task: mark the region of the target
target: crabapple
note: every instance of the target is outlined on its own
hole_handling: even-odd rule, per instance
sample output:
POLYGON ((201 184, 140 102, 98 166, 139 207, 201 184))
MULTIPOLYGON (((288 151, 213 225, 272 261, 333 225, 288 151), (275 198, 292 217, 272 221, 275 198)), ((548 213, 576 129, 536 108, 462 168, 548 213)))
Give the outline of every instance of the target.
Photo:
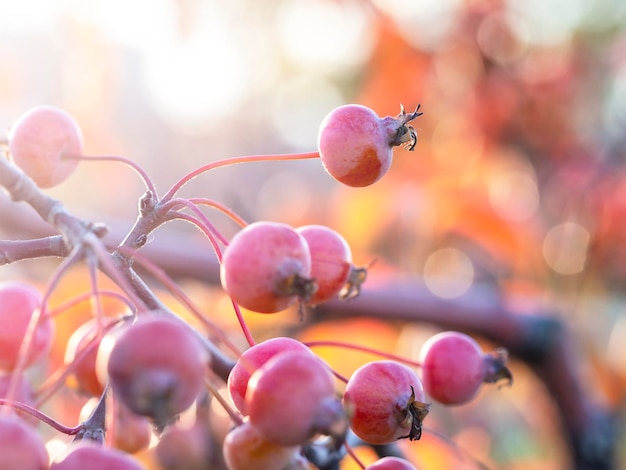
POLYGON ((345 421, 341 403, 335 395, 334 377, 326 364, 315 355, 301 351, 285 351, 274 356, 252 374, 250 378, 246 395, 246 403, 251 424, 260 432, 263 438, 275 444, 286 446, 301 445, 318 433, 335 434, 345 430, 345 421))
POLYGON ((50 106, 39 106, 28 111, 17 120, 10 130, 8 138, 10 155, 13 162, 23 170, 40 188, 48 188, 56 186, 68 178, 78 165, 79 160, 72 158, 64 158, 64 156, 79 156, 83 154, 83 136, 80 128, 74 119, 64 110, 50 106))
POLYGON ((159 464, 159 468, 163 470, 177 470, 182 468, 186 470, 203 470, 211 467, 212 460, 211 437, 208 429, 202 422, 196 422, 190 427, 171 426, 160 438, 154 449, 156 459, 159 464))
MULTIPOLYGON (((152 425, 147 417, 138 415, 131 411, 118 400, 116 400, 111 407, 107 403, 105 422, 108 435, 111 436, 110 442, 113 447, 128 453, 135 453, 148 447, 152 437, 152 425)), ((83 422, 88 420, 100 402, 100 397, 92 397, 82 406, 79 416, 79 420, 83 422)))
MULTIPOLYGON (((18 281, 6 281, 0 283, 0 323, 2 327, 0 331, 0 369, 11 370, 16 366, 22 343, 34 313, 40 306, 42 300, 40 292, 34 286, 18 281)), ((44 316, 38 321, 25 361, 25 366, 29 366, 42 357, 51 348, 53 333, 53 325, 50 317, 44 316)))
POLYGON ((406 143, 407 150, 413 150, 417 141, 416 131, 408 123, 420 115, 419 106, 412 114, 407 114, 401 105, 401 113, 394 117, 388 116, 382 119, 371 109, 361 105, 349 104, 333 109, 322 121, 318 135, 318 149, 324 169, 334 178, 345 185, 356 187, 368 186, 379 180, 388 170, 392 161, 393 147, 406 143))
POLYGON ((352 267, 351 251, 347 242, 340 234, 328 227, 321 225, 307 225, 296 229, 307 241, 311 255, 311 276, 318 288, 307 302, 310 305, 315 305, 336 297, 348 281, 352 267))
POLYGON ((64 359, 65 366, 71 367, 73 377, 76 381, 76 385, 79 391, 90 395, 99 397, 102 393, 104 389, 103 385, 98 379, 96 372, 96 360, 99 346, 101 339, 97 339, 97 327, 98 323, 96 319, 91 319, 76 329, 67 342, 64 359))
POLYGON ((93 441, 85 440, 80 440, 72 443, 54 459, 50 466, 50 470, 108 470, 112 469, 121 470, 144 470, 140 462, 127 453, 116 449, 95 444, 93 441))
POLYGON ((435 400, 445 405, 458 405, 466 403, 474 397, 484 382, 494 382, 502 378, 507 378, 510 382, 513 378, 505 365, 506 357, 501 351, 494 354, 485 354, 475 340, 467 335, 454 331, 447 331, 433 335, 423 345, 420 351, 420 362, 422 366, 422 378, 426 393, 435 400))
POLYGON ((227 383, 229 394, 232 402, 243 415, 248 415, 245 398, 249 380, 251 375, 271 358, 277 354, 286 351, 302 351, 312 353, 309 348, 299 341, 288 337, 275 337, 259 343, 244 351, 230 372, 227 383))
POLYGON ((226 437, 222 447, 224 459, 229 470, 263 470, 272 469, 279 470, 291 468, 291 463, 299 452, 299 446, 285 446, 272 443, 265 438, 264 434, 253 426, 249 420, 229 432, 226 437))
POLYGON ((221 283, 224 289, 236 303, 247 309, 261 313, 274 313, 285 309, 300 299, 307 301, 315 290, 315 284, 309 279, 311 268, 311 257, 307 241, 289 225, 275 222, 262 221, 250 224, 234 235, 224 251, 220 271, 221 283))
POLYGON ((365 468, 365 470, 416 470, 416 467, 408 461, 404 459, 396 457, 391 456, 387 456, 380 459, 365 468))
POLYGON ((159 427, 190 406, 202 390, 207 364, 207 355, 199 341, 188 328, 184 327, 182 323, 169 317, 163 312, 155 311, 141 314, 135 323, 117 328, 106 334, 99 347, 96 367, 99 379, 104 383, 107 377, 114 393, 129 409, 138 414, 152 418, 159 427))
POLYGON ((429 404, 425 403, 422 383, 414 371, 401 363, 389 360, 369 362, 357 369, 350 378, 346 386, 343 399, 348 413, 351 417, 350 424, 351 429, 359 437, 370 444, 385 444, 401 438, 417 439, 421 437, 422 422, 429 410, 429 404))
POLYGON ((43 470, 48 469, 49 457, 44 443, 37 431, 19 418, 13 415, 8 415, 4 416, 0 416, 0 470, 26 469, 37 470, 43 470))

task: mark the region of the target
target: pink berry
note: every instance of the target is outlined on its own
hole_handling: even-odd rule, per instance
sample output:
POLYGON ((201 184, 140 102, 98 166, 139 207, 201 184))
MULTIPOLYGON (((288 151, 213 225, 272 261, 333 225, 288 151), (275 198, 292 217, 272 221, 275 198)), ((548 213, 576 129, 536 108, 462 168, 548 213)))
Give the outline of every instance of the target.
POLYGON ((307 352, 297 351, 287 351, 276 355, 254 372, 250 378, 246 399, 250 422, 260 432, 264 439, 275 444, 286 446, 302 445, 318 433, 328 434, 337 428, 341 428, 344 421, 342 405, 335 395, 334 377, 327 366, 317 357, 307 352))
POLYGON ((354 372, 347 383, 343 398, 345 406, 351 416, 350 427, 356 435, 368 443, 377 444, 389 443, 401 438, 417 439, 421 438, 421 424, 429 409, 429 405, 425 403, 422 383, 414 371, 408 367, 395 361, 385 360, 367 363, 354 372))
POLYGON ((408 461, 397 457, 388 456, 380 459, 365 468, 365 470, 417 470, 415 466, 408 461))
POLYGON ((155 456, 161 470, 177 470, 181 469, 190 470, 204 470, 212 468, 215 457, 212 445, 208 445, 211 441, 211 437, 209 429, 202 422, 197 422, 190 426, 170 426, 160 438, 158 443, 154 448, 155 456))
POLYGON ((102 393, 104 389, 103 385, 98 379, 96 372, 96 360, 100 341, 97 337, 97 320, 91 319, 76 329, 70 337, 66 346, 64 361, 66 366, 71 367, 72 375, 76 382, 76 385, 79 391, 86 394, 99 397, 102 393))
POLYGON ((62 158, 66 156, 81 156, 83 152, 83 136, 80 128, 74 119, 64 110, 49 106, 41 106, 32 109, 22 115, 12 127, 8 136, 10 154, 13 161, 18 166, 42 188, 49 188, 57 185, 66 180, 77 167, 79 160, 71 158, 62 158))
POLYGON ((352 267, 352 260, 350 247, 346 241, 340 234, 328 227, 321 225, 307 225, 296 229, 306 240, 309 246, 312 261, 311 276, 318 288, 307 302, 310 305, 315 305, 329 300, 336 297, 348 281, 352 267))
POLYGON ((502 353, 490 354, 485 354, 475 340, 465 334, 453 331, 448 331, 434 335, 425 342, 420 351, 420 361, 422 365, 422 377, 426 393, 435 400, 445 405, 458 405, 466 403, 476 396, 483 382, 493 382, 503 378, 511 379, 511 375, 505 365, 506 358, 502 353))
POLYGON ((119 450, 108 447, 97 445, 91 441, 85 440, 81 440, 71 444, 58 456, 54 460, 50 466, 50 470, 109 470, 113 469, 120 470, 144 470, 140 462, 128 454, 119 450))
POLYGON ((244 352, 230 372, 227 383, 229 394, 233 403, 243 415, 247 415, 248 413, 245 401, 246 394, 250 377, 253 373, 270 359, 279 353, 287 351, 301 351, 313 354, 308 347, 296 340, 288 337, 274 337, 253 346, 244 352))
POLYGON ((407 123, 419 116, 419 105, 415 112, 407 115, 403 107, 397 116, 381 118, 371 109, 361 105, 349 104, 334 109, 322 121, 318 136, 318 148, 324 168, 334 178, 345 185, 357 187, 367 186, 379 180, 388 170, 391 164, 393 147, 406 143, 407 150, 413 150, 417 140, 416 131, 407 123))
POLYGON ((21 469, 44 470, 48 469, 49 456, 44 443, 36 430, 17 417, 10 415, 0 416, 0 468, 5 469, 21 469))
POLYGON ((158 425, 162 425, 189 407, 202 391, 206 372, 207 356, 198 339, 178 321, 171 319, 164 313, 151 312, 141 314, 136 323, 113 330, 104 337, 99 348, 96 368, 99 379, 105 383, 107 376, 113 391, 129 409, 138 414, 152 418, 158 425))
POLYGON ((235 234, 224 251, 220 273, 222 286, 235 302, 244 308, 261 313, 274 313, 285 309, 300 299, 307 300, 314 291, 316 285, 309 279, 311 268, 311 255, 305 239, 287 224, 263 221, 251 224, 235 234))
POLYGON ((260 470, 293 468, 289 465, 297 456, 299 452, 299 446, 283 446, 268 441, 263 434, 248 421, 235 428, 227 434, 223 444, 223 456, 229 470, 260 470))
MULTIPOLYGON (((0 282, 0 323, 2 327, 0 331, 0 369, 11 370, 16 366, 23 340, 34 312, 41 306, 41 294, 36 288, 26 283, 15 281, 0 282)), ((31 365, 44 356, 51 347, 53 334, 53 324, 49 317, 42 317, 39 322, 32 338, 25 364, 27 366, 31 365)))

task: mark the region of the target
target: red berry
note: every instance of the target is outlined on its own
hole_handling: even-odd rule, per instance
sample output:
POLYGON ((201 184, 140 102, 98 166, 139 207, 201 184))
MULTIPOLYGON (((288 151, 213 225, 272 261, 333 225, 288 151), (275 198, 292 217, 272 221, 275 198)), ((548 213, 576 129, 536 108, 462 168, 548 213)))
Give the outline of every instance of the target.
POLYGON ((334 377, 327 366, 317 357, 307 352, 297 351, 288 351, 277 354, 251 375, 246 396, 246 403, 251 424, 260 431, 263 438, 275 444, 286 446, 302 445, 318 433, 330 434, 336 427, 340 427, 344 421, 342 406, 335 394, 334 377))
POLYGON ((202 390, 206 371, 207 357, 198 339, 178 321, 170 318, 164 313, 151 312, 142 314, 134 324, 124 326, 105 335, 100 345, 97 361, 97 370, 100 380, 104 382, 107 376, 113 391, 129 409, 138 414, 150 417, 160 426, 189 407, 194 401, 202 390))
POLYGON ((103 446, 97 445, 91 441, 87 440, 81 440, 71 444, 58 456, 54 460, 50 466, 50 470, 109 470, 113 469, 120 470, 144 470, 140 462, 128 454, 119 450, 103 446))
POLYGON ((408 461, 397 457, 388 456, 380 459, 365 468, 365 470, 417 470, 415 466, 408 461))
POLYGON ((350 247, 344 238, 337 232, 323 225, 307 225, 296 229, 306 240, 309 246, 312 261, 311 276, 317 285, 317 289, 308 301, 308 305, 315 305, 329 300, 336 297, 348 281, 352 267, 352 260, 350 247))
POLYGON ((318 148, 324 168, 334 178, 345 185, 357 187, 367 186, 379 180, 388 170, 391 164, 393 147, 408 142, 407 149, 413 150, 417 139, 415 131, 408 123, 421 114, 417 108, 414 113, 406 114, 403 107, 399 116, 380 118, 372 109, 359 105, 351 104, 338 107, 329 113, 321 123, 318 138, 318 148))
MULTIPOLYGON (((13 369, 17 362, 23 340, 34 312, 41 306, 41 294, 36 288, 26 283, 14 281, 0 282, 0 323, 2 327, 0 331, 0 369, 13 369)), ((32 339, 25 364, 29 366, 39 359, 49 350, 52 343, 53 331, 53 324, 49 317, 42 317, 39 322, 32 339)))
POLYGON ((81 129, 73 118, 64 110, 49 106, 40 106, 30 110, 20 117, 10 130, 9 137, 9 149, 12 160, 41 188, 47 188, 55 186, 67 179, 77 166, 80 160, 62 157, 67 156, 79 156, 83 154, 83 139, 81 129))
POLYGON ((242 354, 228 376, 228 388, 229 394, 233 403, 243 415, 247 415, 248 413, 245 401, 246 392, 248 388, 248 383, 251 375, 260 367, 277 354, 286 351, 302 351, 312 353, 309 348, 297 340, 287 337, 275 337, 254 345, 242 354))
POLYGON ((422 365, 422 377, 426 393, 435 400, 446 405, 458 405, 466 403, 475 397, 483 382, 493 382, 503 378, 511 379, 511 375, 505 365, 506 357, 499 353, 493 354, 485 354, 475 340, 465 334, 453 331, 449 331, 436 334, 427 340, 422 347, 420 353, 420 361, 422 365))
POLYGON ((316 285, 309 279, 311 268, 311 257, 306 240, 287 224, 263 221, 251 224, 235 234, 224 251, 220 273, 222 286, 235 302, 245 308, 260 313, 274 313, 285 309, 300 299, 307 300, 314 291, 316 285))
POLYGON ((343 398, 345 406, 351 416, 350 427, 356 435, 365 441, 374 444, 382 444, 389 443, 401 438, 419 439, 421 435, 421 424, 429 409, 429 405, 425 403, 422 383, 414 371, 408 367, 395 361, 385 360, 367 363, 354 372, 347 383, 343 398))
POLYGON ((34 428, 15 416, 7 415, 9 416, 0 416, 0 469, 21 469, 44 470, 48 469, 49 457, 44 442, 34 428))

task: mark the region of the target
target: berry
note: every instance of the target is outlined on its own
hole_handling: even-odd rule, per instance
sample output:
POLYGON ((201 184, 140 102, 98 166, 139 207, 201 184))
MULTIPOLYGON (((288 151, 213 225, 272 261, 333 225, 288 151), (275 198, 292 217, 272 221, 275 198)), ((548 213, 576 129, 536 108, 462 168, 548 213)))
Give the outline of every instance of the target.
POLYGON ((277 354, 254 372, 250 378, 246 399, 246 403, 251 424, 260 431, 263 438, 275 444, 286 446, 302 445, 317 433, 330 434, 341 430, 344 420, 341 404, 335 395, 334 377, 325 363, 317 357, 307 352, 297 351, 288 351, 277 354))
MULTIPOLYGON (((128 453, 135 453, 148 447, 152 437, 152 425, 146 417, 135 414, 117 400, 110 407, 107 403, 105 420, 108 437, 111 437, 110 442, 113 447, 128 453)), ((87 421, 101 401, 99 397, 92 397, 83 406, 80 412, 79 419, 82 422, 87 421)))
POLYGON ((119 450, 98 445, 89 440, 80 440, 71 444, 58 456, 54 460, 50 466, 50 470, 108 470, 112 469, 121 470, 143 470, 142 465, 135 459, 128 454, 119 450))
POLYGON ((414 371, 408 367, 395 361, 385 360, 371 362, 362 366, 353 373, 348 382, 344 394, 344 404, 351 417, 350 427, 357 436, 370 444, 386 444, 401 438, 417 439, 421 438, 421 424, 429 409, 429 405, 425 403, 422 383, 414 371))
POLYGON ((311 268, 311 257, 306 240, 287 224, 263 221, 251 224, 235 234, 224 251, 220 273, 222 286, 235 302, 245 308, 260 313, 274 313, 285 309, 300 299, 307 300, 315 290, 315 284, 309 279, 311 268))
POLYGON ((388 456, 380 459, 365 468, 365 470, 416 470, 416 467, 406 460, 401 458, 388 456))
POLYGON ((300 351, 312 353, 305 345, 294 339, 287 337, 275 337, 254 345, 242 354, 233 368, 232 368, 228 378, 228 389, 232 402, 243 415, 248 415, 245 399, 248 383, 251 375, 260 367, 277 354, 286 351, 300 351))
POLYGON ((77 328, 69 339, 66 346, 64 361, 66 366, 71 366, 72 376, 75 379, 78 390, 89 395, 99 397, 102 393, 104 388, 102 383, 98 379, 96 372, 96 360, 99 346, 101 339, 97 338, 97 323, 96 319, 92 319, 77 328), (85 352, 88 347, 89 351, 85 352))
POLYGON ((296 229, 307 241, 311 255, 311 275, 318 288, 307 302, 310 305, 315 305, 329 300, 337 296, 348 281, 352 267, 351 249, 345 239, 337 232, 323 225, 307 225, 296 229))
POLYGON ((191 470, 204 470, 212 467, 211 437, 208 430, 203 423, 197 422, 190 427, 186 427, 172 426, 162 435, 154 449, 155 455, 161 469, 164 470, 176 470, 180 469, 191 470))
POLYGON ((447 331, 432 336, 423 345, 420 352, 420 361, 422 365, 422 377, 426 393, 435 400, 445 405, 458 405, 466 403, 476 396, 483 382, 494 382, 502 378, 512 379, 510 373, 505 365, 506 358, 502 353, 490 354, 485 354, 475 340, 465 334, 453 331, 447 331))
POLYGON ((33 470, 43 470, 48 469, 49 457, 44 442, 34 428, 15 416, 9 415, 7 416, 0 416, 0 470, 26 469, 33 470))
MULTIPOLYGON (((21 346, 33 314, 41 305, 41 294, 36 288, 26 283, 15 281, 0 282, 0 323, 2 327, 0 331, 0 369, 11 370, 16 366, 21 346)), ((53 334, 53 324, 49 317, 42 317, 39 322, 31 341, 25 363, 26 367, 31 365, 43 356, 51 347, 53 334)))
POLYGON ((282 446, 268 441, 263 434, 248 421, 232 430, 226 437, 223 444, 223 456, 229 470, 260 470, 293 468, 290 464, 296 457, 299 452, 299 446, 282 446))
POLYGON ((138 414, 152 418, 158 426, 165 425, 171 418, 190 407, 202 389, 206 370, 207 358, 204 350, 196 337, 178 321, 170 318, 163 313, 151 312, 142 314, 134 324, 121 327, 106 334, 100 345, 97 360, 97 371, 99 379, 104 383, 108 377, 112 390, 128 408, 138 414))
POLYGON ((393 147, 406 143, 407 150, 413 150, 417 140, 416 131, 407 123, 420 115, 419 106, 414 113, 407 114, 402 106, 401 111, 395 118, 389 116, 381 119, 373 110, 361 105, 349 104, 334 109, 322 121, 318 135, 318 148, 324 168, 333 178, 346 185, 356 187, 368 186, 379 180, 388 170, 392 161, 393 147))
POLYGON ((79 156, 83 154, 83 136, 80 128, 74 119, 64 110, 49 106, 41 106, 32 109, 22 115, 12 127, 8 136, 10 155, 14 163, 18 166, 42 188, 48 188, 56 186, 68 178, 78 165, 79 160, 72 158, 62 158, 66 156, 79 156))

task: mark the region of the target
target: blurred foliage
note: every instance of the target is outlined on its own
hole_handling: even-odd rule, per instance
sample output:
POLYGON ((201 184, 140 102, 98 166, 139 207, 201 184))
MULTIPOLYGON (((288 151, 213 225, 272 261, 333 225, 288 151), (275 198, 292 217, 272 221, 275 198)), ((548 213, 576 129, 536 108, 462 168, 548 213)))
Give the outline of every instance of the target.
MULTIPOLYGON (((626 382, 626 322, 624 314, 626 268, 626 4, 617 0, 560 0, 516 2, 512 0, 331 0, 209 1, 195 0, 50 2, 33 0, 4 2, 0 22, 0 126, 5 128, 28 107, 45 102, 64 107, 81 122, 89 154, 122 154, 140 162, 161 190, 201 163, 232 155, 313 150, 319 121, 334 106, 351 101, 370 106, 381 115, 397 114, 400 102, 410 109, 421 102, 424 115, 415 123, 420 140, 413 155, 396 149, 393 169, 380 183, 366 189, 343 188, 330 179, 316 162, 256 164, 219 170, 222 176, 205 175, 190 184, 185 194, 213 197, 227 203, 249 220, 268 218, 294 223, 327 223, 341 232, 351 244, 357 265, 376 259, 372 274, 396 271, 421 275, 434 294, 454 298, 476 283, 496 285, 515 308, 525 312, 546 301, 561 307, 579 338, 581 371, 598 399, 623 413, 626 382)), ((429 435, 410 446, 421 469, 473 468, 470 460, 449 452, 457 445, 494 468, 566 469, 567 459, 550 401, 535 378, 522 365, 514 364, 515 386, 458 409, 434 411, 431 425, 457 444, 429 435)), ((115 224, 133 219, 141 187, 134 175, 112 164, 84 163, 70 181, 52 192, 78 213, 115 224)), ((370 342, 382 341, 404 354, 414 354, 426 330, 409 326, 374 326, 378 340, 361 324, 336 326, 370 342)), ((305 337, 323 339, 336 330, 331 323, 304 332, 305 337)), ((340 354, 338 368, 354 368, 357 359, 340 354)), ((210 308, 226 312, 229 304, 212 298, 210 308)), ((228 234, 237 229, 229 221, 216 221, 228 234)), ((255 326, 265 327, 271 320, 263 318, 255 326)))

